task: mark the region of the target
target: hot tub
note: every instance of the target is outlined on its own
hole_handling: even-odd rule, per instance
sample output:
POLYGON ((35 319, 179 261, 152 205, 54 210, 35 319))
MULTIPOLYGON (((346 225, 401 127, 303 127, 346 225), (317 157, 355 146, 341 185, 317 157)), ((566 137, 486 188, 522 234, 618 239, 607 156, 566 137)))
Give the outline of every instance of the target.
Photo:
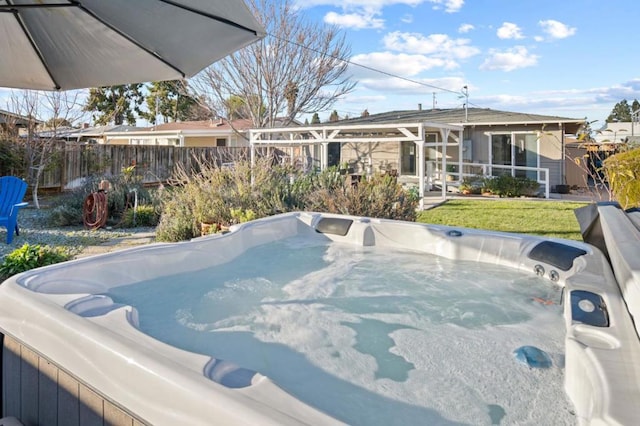
POLYGON ((0 330, 3 335, 3 415, 39 424, 61 424, 71 416, 83 425, 96 418, 115 424, 388 424, 392 423, 461 424, 537 423, 633 424, 640 416, 637 402, 640 398, 640 343, 606 256, 589 244, 510 234, 328 214, 291 213, 237 225, 230 233, 174 244, 154 244, 37 269, 11 278, 0 286, 0 330))

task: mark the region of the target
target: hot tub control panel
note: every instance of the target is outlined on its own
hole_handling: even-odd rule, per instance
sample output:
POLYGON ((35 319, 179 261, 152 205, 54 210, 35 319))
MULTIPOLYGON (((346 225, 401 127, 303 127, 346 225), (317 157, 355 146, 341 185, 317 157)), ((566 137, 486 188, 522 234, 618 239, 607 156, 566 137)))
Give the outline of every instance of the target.
POLYGON ((605 302, 601 296, 592 292, 580 290, 575 290, 570 292, 571 309, 572 319, 573 321, 597 327, 609 327, 609 318, 605 302))

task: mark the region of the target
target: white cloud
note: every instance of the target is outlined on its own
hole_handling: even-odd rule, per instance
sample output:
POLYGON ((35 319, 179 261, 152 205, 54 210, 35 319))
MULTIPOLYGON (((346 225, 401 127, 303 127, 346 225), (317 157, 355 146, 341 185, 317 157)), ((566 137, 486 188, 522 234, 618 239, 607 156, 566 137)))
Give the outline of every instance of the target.
POLYGON ((531 67, 537 64, 538 56, 531 53, 523 46, 516 46, 513 48, 501 51, 496 49, 491 49, 489 52, 489 56, 480 67, 481 70, 500 70, 508 72, 521 68, 531 67))
POLYGON ((543 20, 538 23, 541 28, 542 28, 543 32, 553 39, 561 39, 569 37, 575 34, 577 30, 575 27, 569 27, 565 24, 555 20, 543 20))
POLYGON ((504 22, 501 27, 497 31, 497 36, 501 39, 520 39, 524 38, 521 30, 519 26, 513 23, 508 22, 504 22))
POLYGON ((400 17, 401 22, 406 23, 408 24, 413 22, 413 15, 409 14, 405 14, 401 19, 400 17))
POLYGON ((443 9, 448 13, 454 13, 460 11, 464 4, 464 0, 296 0, 296 6, 301 9, 310 8, 317 6, 331 6, 341 8, 344 10, 352 10, 365 9, 375 11, 379 11, 386 7, 400 4, 414 7, 424 3, 429 3, 434 4, 434 9, 443 9))
POLYGON ((458 32, 461 33, 467 33, 475 29, 474 25, 470 24, 463 24, 458 28, 458 32))
MULTIPOLYGON (((406 77, 411 77, 420 74, 421 72, 435 68, 453 69, 458 66, 456 62, 443 58, 438 58, 415 54, 406 54, 402 53, 398 54, 390 52, 372 52, 374 53, 359 54, 352 57, 351 62, 360 65, 382 71, 386 73, 406 77)), ((360 81, 364 78, 380 78, 383 74, 356 66, 351 66, 350 70, 353 74, 355 79, 360 81)))
POLYGON ((470 40, 466 39, 453 39, 444 34, 432 34, 427 36, 417 33, 403 33, 398 31, 386 34, 382 40, 386 49, 413 54, 432 55, 438 57, 460 59, 465 59, 480 53, 479 49, 470 45, 470 40))
POLYGON ((449 13, 453 13, 457 12, 462 8, 464 4, 464 0, 427 0, 432 3, 435 4, 434 9, 439 9, 444 7, 445 12, 449 13))
POLYGON ((329 12, 324 16, 324 21, 329 24, 352 29, 378 29, 384 27, 384 20, 374 17, 374 14, 362 13, 339 14, 335 12, 329 12))
MULTIPOLYGON (((386 92, 395 95, 401 94, 406 95, 427 94, 432 95, 434 91, 438 91, 442 89, 453 91, 459 91, 461 87, 466 84, 465 80, 459 77, 447 77, 438 79, 420 78, 413 79, 415 82, 394 78, 372 79, 364 79, 359 81, 358 88, 381 92, 386 92)), ((387 110, 395 108, 387 105, 387 110)), ((430 95, 428 99, 432 99, 430 95)))

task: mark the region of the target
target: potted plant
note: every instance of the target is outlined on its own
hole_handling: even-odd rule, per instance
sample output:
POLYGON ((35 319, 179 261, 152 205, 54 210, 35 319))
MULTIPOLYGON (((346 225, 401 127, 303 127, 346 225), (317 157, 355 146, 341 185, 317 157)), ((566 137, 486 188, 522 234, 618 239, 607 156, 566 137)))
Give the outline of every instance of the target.
POLYGON ((462 181, 459 186, 459 191, 464 195, 476 194, 476 195, 480 194, 483 186, 482 176, 477 176, 471 177, 467 176, 462 179, 462 181))
POLYGON ((569 186, 566 182, 566 176, 563 176, 563 180, 564 182, 565 183, 556 185, 556 193, 561 194, 569 194, 571 189, 570 184, 569 186))
POLYGON ((457 173, 457 167, 456 165, 448 164, 446 167, 446 179, 448 182, 457 180, 456 179, 455 176, 451 173, 457 173))
POLYGON ((341 163, 340 167, 339 168, 339 174, 341 175, 345 175, 347 174, 348 166, 348 162, 344 161, 346 162, 341 163))

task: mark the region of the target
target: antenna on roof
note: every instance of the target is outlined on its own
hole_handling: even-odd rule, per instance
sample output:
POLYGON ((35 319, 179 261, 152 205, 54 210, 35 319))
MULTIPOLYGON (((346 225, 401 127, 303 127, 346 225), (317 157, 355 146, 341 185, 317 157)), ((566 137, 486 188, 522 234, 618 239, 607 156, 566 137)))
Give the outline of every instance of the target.
POLYGON ((433 92, 432 95, 433 95, 432 100, 432 109, 435 110, 436 108, 437 103, 436 96, 436 92, 433 92))
POLYGON ((468 96, 469 98, 468 91, 468 86, 466 85, 464 86, 463 87, 462 92, 465 97, 464 109, 465 111, 465 122, 469 121, 468 120, 468 96))

